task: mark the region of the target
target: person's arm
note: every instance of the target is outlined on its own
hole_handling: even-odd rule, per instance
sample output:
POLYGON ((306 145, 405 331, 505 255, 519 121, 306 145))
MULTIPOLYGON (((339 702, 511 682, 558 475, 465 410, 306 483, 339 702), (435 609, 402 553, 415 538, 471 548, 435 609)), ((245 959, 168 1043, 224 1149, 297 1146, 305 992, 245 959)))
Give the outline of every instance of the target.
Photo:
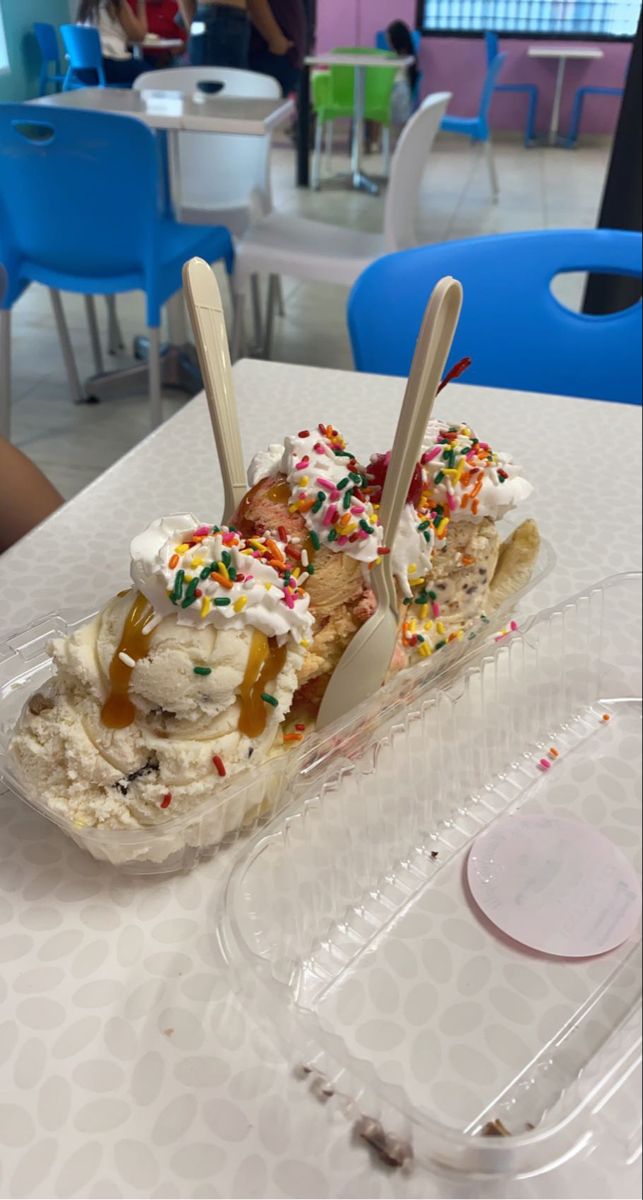
POLYGON ((180 14, 182 18, 185 29, 189 32, 191 25, 196 13, 196 0, 177 0, 180 14))
POLYGON ((141 42, 148 33, 148 27, 145 0, 136 0, 136 16, 127 0, 121 0, 116 10, 121 25, 129 41, 133 43, 141 42))
POLYGON ((266 42, 271 53, 280 56, 286 54, 293 44, 284 34, 274 17, 268 0, 248 0, 248 10, 251 21, 266 42))
POLYGON ((12 444, 0 438, 0 553, 17 541, 64 503, 63 498, 37 467, 12 444))

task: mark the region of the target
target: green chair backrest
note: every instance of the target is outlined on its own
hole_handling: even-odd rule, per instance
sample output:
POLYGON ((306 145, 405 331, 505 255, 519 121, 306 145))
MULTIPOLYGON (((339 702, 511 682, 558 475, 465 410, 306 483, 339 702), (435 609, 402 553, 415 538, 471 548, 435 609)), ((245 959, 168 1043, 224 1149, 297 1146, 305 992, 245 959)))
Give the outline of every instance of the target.
MULTIPOLYGON (((366 71, 365 100, 365 109, 367 114, 370 109, 388 109, 397 71, 397 66, 392 66, 391 71, 378 68, 366 71)), ((330 104, 335 108, 340 108, 352 111, 354 99, 354 68, 334 66, 330 68, 330 104)), ((389 58, 395 63, 397 56, 392 51, 379 51, 363 47, 341 47, 332 51, 337 54, 365 55, 389 58)))

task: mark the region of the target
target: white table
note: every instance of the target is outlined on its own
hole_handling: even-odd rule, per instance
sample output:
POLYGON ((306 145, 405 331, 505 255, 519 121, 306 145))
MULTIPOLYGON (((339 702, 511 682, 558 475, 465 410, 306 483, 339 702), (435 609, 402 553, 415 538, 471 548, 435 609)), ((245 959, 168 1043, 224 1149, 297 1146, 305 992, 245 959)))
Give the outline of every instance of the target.
MULTIPOLYGON (((0 995, 1 1195, 13 1197, 316 1197, 482 1197, 479 1183, 383 1171, 351 1137, 349 1125, 312 1096, 306 1084, 293 1077, 236 995, 212 936, 233 850, 181 878, 137 880, 119 876, 97 865, 34 812, 0 795, 0 995)), ((482 437, 513 453, 537 488, 528 506, 559 555, 556 568, 531 597, 533 607, 547 605, 611 573, 638 567, 640 560, 641 409, 609 404, 457 386, 439 396, 438 414, 469 420, 482 437), (627 478, 605 498, 592 495, 590 481, 604 479, 606 444, 628 446, 627 478)), ((59 608, 92 609, 127 581, 129 537, 162 512, 193 510, 198 517, 217 518, 223 497, 205 400, 200 396, 0 560, 0 622, 5 634, 59 608)), ((244 360, 234 370, 245 455, 310 422, 333 421, 360 455, 391 444, 404 381, 244 360)), ((510 1197, 637 1197, 640 1189, 636 1159, 629 1168, 618 1113, 603 1146, 546 1176, 511 1185, 510 1197)), ((619 1096, 629 1130, 638 1101, 634 1077, 619 1096)))
POLYGON ((40 105, 60 107, 136 117, 153 129, 175 133, 182 130, 211 133, 238 134, 257 136, 270 132, 285 121, 293 113, 294 105, 291 99, 268 99, 211 95, 186 96, 181 91, 163 90, 143 90, 111 88, 81 88, 70 92, 54 94, 39 98, 31 103, 40 105))
POLYGON ((305 61, 307 66, 328 69, 335 66, 354 68, 353 116, 351 178, 353 188, 375 194, 379 191, 377 184, 362 172, 361 161, 364 127, 366 69, 403 69, 411 66, 414 61, 413 56, 388 58, 381 54, 345 54, 330 52, 307 57, 305 61))
POLYGON ((134 44, 133 49, 134 58, 142 59, 145 52, 163 51, 178 52, 184 50, 184 41, 180 38, 169 38, 151 35, 147 35, 142 42, 134 44))
POLYGON ((567 61, 572 60, 592 61, 604 58, 604 53, 600 48, 567 44, 552 45, 548 41, 531 45, 528 50, 528 56, 532 58, 551 59, 558 61, 554 96, 549 133, 549 143, 553 146, 558 145, 560 113, 567 61))

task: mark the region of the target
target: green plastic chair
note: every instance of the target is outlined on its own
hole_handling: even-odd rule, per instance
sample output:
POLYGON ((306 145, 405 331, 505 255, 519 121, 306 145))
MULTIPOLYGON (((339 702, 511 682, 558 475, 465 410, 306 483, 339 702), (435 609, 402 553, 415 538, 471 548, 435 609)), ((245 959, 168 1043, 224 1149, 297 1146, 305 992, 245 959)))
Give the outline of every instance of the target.
MULTIPOLYGON (((329 157, 332 151, 333 120, 340 118, 353 118, 355 71, 353 67, 332 66, 328 71, 315 73, 312 78, 311 90, 313 107, 317 117, 313 177, 314 183, 318 187, 320 176, 323 133, 326 129, 326 150, 329 157)), ((390 162, 390 133, 392 96, 398 67, 394 65, 390 70, 366 69, 364 115, 366 120, 382 125, 385 172, 388 177, 390 162)), ((332 53, 358 55, 377 55, 391 60, 395 65, 397 57, 394 52, 362 47, 338 47, 332 53)))

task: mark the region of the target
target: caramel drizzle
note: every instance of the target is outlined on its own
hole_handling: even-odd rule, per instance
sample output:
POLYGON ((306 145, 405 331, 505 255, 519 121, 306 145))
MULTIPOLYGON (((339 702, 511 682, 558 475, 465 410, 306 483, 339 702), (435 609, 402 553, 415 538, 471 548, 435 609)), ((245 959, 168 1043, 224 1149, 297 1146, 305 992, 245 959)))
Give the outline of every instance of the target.
POLYGON ((285 665, 287 654, 286 644, 279 646, 274 638, 269 638, 262 632, 255 630, 253 634, 246 668, 239 695, 240 701, 239 732, 251 738, 258 737, 265 730, 268 713, 268 706, 262 698, 269 684, 275 680, 285 665))
POLYGON ((129 697, 129 686, 133 668, 122 661, 119 654, 124 653, 135 662, 147 656, 151 634, 143 634, 144 628, 152 616, 153 608, 144 595, 137 593, 126 618, 120 641, 114 654, 109 668, 110 692, 101 710, 101 720, 106 727, 113 729, 122 729, 132 724, 136 715, 136 709, 129 697))

